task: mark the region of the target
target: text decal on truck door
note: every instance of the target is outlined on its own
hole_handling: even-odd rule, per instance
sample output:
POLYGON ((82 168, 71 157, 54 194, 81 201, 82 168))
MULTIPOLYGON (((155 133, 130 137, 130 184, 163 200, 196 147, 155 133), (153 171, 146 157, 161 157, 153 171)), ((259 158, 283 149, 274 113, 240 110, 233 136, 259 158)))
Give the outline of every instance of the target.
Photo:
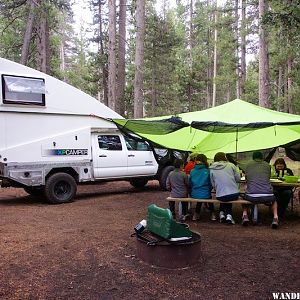
POLYGON ((88 155, 88 149, 46 149, 48 150, 44 150, 44 155, 51 156, 75 156, 88 155))

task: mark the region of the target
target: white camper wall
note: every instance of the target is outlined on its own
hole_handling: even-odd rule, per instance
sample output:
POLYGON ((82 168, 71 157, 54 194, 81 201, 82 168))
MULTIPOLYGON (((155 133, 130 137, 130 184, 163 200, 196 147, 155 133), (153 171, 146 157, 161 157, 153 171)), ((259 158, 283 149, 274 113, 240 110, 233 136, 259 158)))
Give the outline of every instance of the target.
POLYGON ((45 138, 38 140, 32 140, 25 144, 19 144, 1 151, 0 152, 2 156, 0 160, 7 163, 30 163, 53 162, 58 162, 62 161, 64 162, 80 160, 91 160, 91 135, 90 128, 83 128, 83 129, 70 132, 65 132, 55 136, 48 136, 45 138), (76 149, 77 153, 62 153, 67 149, 68 151, 76 149))
POLYGON ((50 113, 77 114, 91 115, 92 114, 104 118, 123 118, 121 116, 94 98, 87 94, 72 86, 53 77, 33 69, 11 61, 1 58, 0 59, 0 74, 12 75, 30 77, 44 78, 46 87, 46 105, 42 107, 32 105, 28 106, 24 105, 19 105, 3 104, 2 99, 2 94, 1 92, 0 107, 0 111, 10 111, 10 110, 39 112, 50 113))
MULTIPOLYGON (((1 114, 1 111, 0 114, 0 150, 2 146, 2 148, 5 148, 6 147, 6 143, 5 126, 5 115, 1 114)), ((0 154, 1 156, 1 152, 0 154)))
MULTIPOLYGON (((46 160, 42 155, 43 141, 67 134, 66 135, 66 141, 71 142, 67 139, 68 133, 81 131, 83 127, 88 129, 90 135, 90 128, 111 129, 116 129, 116 125, 105 118, 122 118, 121 116, 109 108, 92 97, 73 87, 55 78, 35 70, 8 60, 0 58, 0 76, 5 75, 41 78, 45 79, 45 106, 40 106, 32 104, 28 105, 13 103, 3 103, 2 86, 2 79, 0 82, 0 162, 25 162, 46 160)), ((79 146, 77 142, 74 146, 65 144, 65 148, 75 147, 79 146)), ((86 144, 91 142, 86 140, 86 144)))
MULTIPOLYGON (((43 155, 43 150, 46 144, 49 149, 83 149, 90 148, 90 142, 91 128, 102 128, 103 130, 116 129, 113 123, 93 117, 83 116, 72 116, 50 115, 26 113, 0 113, 0 120, 2 115, 5 116, 4 126, 3 127, 6 133, 5 146, 2 140, 0 144, 0 162, 17 162, 50 161, 56 160, 54 156, 50 157, 43 155), (55 142, 56 147, 52 146, 55 142), (74 139, 77 134, 77 140, 74 139)), ((75 157, 64 157, 70 160, 75 157)))

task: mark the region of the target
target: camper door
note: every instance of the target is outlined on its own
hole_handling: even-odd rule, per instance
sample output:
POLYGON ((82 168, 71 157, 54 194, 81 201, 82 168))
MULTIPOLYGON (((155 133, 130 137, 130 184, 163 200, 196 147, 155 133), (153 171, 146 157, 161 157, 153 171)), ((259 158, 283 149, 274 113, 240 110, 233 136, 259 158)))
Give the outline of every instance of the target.
POLYGON ((152 151, 148 143, 142 140, 134 139, 124 135, 127 150, 128 152, 128 175, 155 175, 157 171, 158 166, 152 151))
POLYGON ((93 152, 94 174, 95 178, 111 178, 116 177, 127 176, 127 152, 122 142, 122 136, 118 134, 98 134, 93 134, 93 152))

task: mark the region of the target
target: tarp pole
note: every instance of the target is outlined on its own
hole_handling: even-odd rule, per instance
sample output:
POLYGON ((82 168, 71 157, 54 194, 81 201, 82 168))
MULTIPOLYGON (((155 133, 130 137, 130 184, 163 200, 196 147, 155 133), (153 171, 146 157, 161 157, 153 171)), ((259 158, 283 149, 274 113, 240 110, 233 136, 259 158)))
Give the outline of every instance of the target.
POLYGON ((235 153, 236 151, 235 156, 236 162, 238 158, 237 158, 238 144, 238 128, 237 126, 236 135, 236 150, 235 153))

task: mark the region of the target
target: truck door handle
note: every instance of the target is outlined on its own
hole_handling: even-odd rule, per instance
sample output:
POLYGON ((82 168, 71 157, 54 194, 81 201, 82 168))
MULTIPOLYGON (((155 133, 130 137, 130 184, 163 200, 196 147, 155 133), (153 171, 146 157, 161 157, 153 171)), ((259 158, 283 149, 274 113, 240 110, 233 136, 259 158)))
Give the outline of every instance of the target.
POLYGON ((107 157, 107 155, 99 155, 99 157, 107 157))
POLYGON ((131 154, 129 154, 128 157, 135 157, 135 155, 131 154))

